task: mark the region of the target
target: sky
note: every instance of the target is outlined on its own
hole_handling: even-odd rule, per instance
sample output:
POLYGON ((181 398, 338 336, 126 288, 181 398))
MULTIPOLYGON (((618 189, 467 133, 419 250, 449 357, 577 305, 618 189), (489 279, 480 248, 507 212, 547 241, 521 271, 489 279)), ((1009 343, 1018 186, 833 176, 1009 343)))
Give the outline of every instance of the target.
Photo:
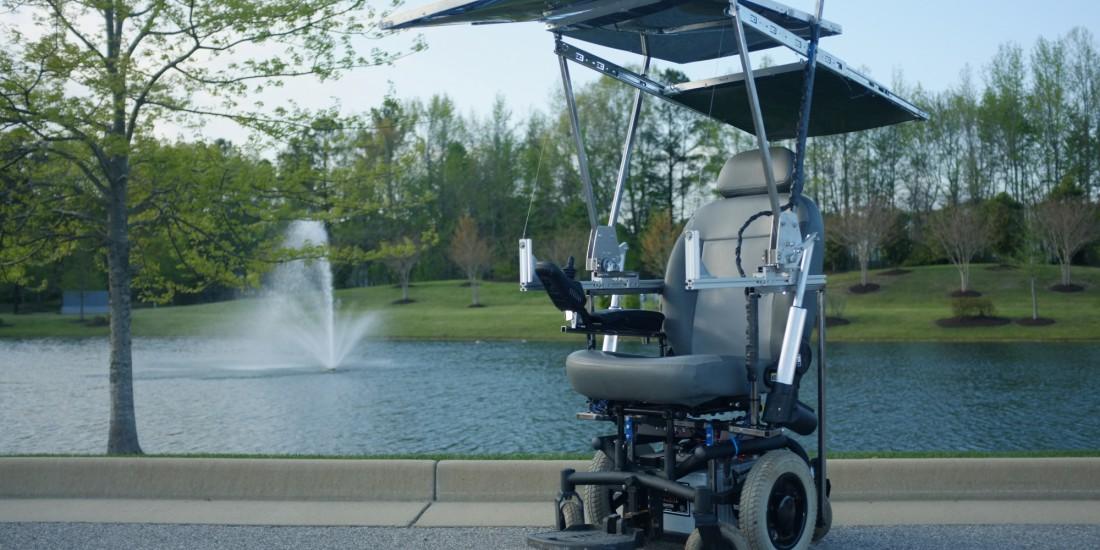
MULTIPOLYGON (((1038 37, 1056 38, 1078 25, 1100 35, 1100 0, 1051 0, 1044 2, 1010 0, 826 0, 823 17, 844 26, 842 35, 823 39, 821 47, 856 67, 863 67, 873 79, 889 86, 899 71, 907 83, 917 83, 936 92, 955 85, 964 66, 972 66, 976 82, 981 83, 981 71, 1003 43, 1014 41, 1029 50, 1038 37)), ((343 113, 363 112, 377 106, 389 90, 401 98, 427 98, 435 94, 448 94, 464 114, 486 115, 497 95, 504 97, 518 120, 534 109, 545 109, 552 95, 561 87, 552 37, 539 23, 435 27, 404 33, 369 44, 393 50, 403 49, 418 32, 428 45, 428 49, 399 60, 392 65, 358 70, 338 80, 321 83, 304 80, 292 81, 263 99, 268 106, 292 100, 305 107, 325 108, 337 105, 343 113)), ((735 72, 736 57, 681 66, 693 80, 735 72)), ((245 132, 227 122, 213 122, 203 133, 243 142, 245 132)), ((580 46, 619 64, 640 64, 639 56, 582 44, 580 46)), ((576 85, 593 80, 596 73, 574 65, 571 69, 576 85)), ((813 11, 814 0, 785 0, 788 5, 806 11, 813 11)), ((192 138, 189 130, 161 128, 166 137, 192 138)), ((793 60, 779 48, 767 52, 777 64, 793 60)), ((425 6, 435 0, 406 0, 405 8, 425 6)), ((759 62, 762 52, 753 53, 754 64, 759 62)))
MULTIPOLYGON (((889 86, 899 71, 907 83, 918 83, 927 89, 937 91, 955 86, 964 67, 969 65, 979 83, 982 70, 1002 43, 1015 42, 1029 50, 1038 37, 1056 38, 1078 25, 1100 34, 1100 0, 1052 0, 1045 2, 1010 0, 827 0, 824 5, 824 18, 843 25, 843 34, 823 39, 820 47, 856 66, 864 68, 872 78, 889 86)), ((538 23, 474 26, 467 25, 426 28, 379 41, 378 45, 399 49, 417 32, 427 41, 428 49, 395 62, 392 66, 364 69, 331 83, 291 82, 280 93, 306 106, 325 107, 338 104, 343 112, 365 111, 378 104, 390 89, 400 98, 427 98, 435 94, 448 94, 464 114, 485 115, 498 95, 504 97, 518 120, 534 109, 544 109, 561 84, 551 35, 538 23)), ((735 72, 736 57, 681 66, 693 80, 735 72)), ((640 64, 639 56, 583 44, 586 49, 617 63, 640 64)), ((594 72, 573 65, 572 73, 577 85, 597 78, 594 72)), ((787 5, 812 12, 814 0, 787 0, 787 5)), ((782 50, 767 51, 775 63, 789 61, 782 50)), ((405 8, 424 6, 434 0, 406 0, 405 8)), ((234 133, 234 128, 207 129, 234 133)), ((759 62, 761 53, 754 53, 754 63, 759 62)))

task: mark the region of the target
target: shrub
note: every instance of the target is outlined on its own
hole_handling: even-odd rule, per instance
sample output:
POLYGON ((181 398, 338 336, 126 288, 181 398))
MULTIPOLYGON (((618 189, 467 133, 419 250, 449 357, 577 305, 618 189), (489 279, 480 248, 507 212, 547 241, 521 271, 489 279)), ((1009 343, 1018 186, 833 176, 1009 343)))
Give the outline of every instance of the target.
POLYGON ((989 298, 979 297, 960 297, 952 299, 952 309, 956 318, 994 317, 997 311, 989 298))
POLYGON ((845 296, 841 293, 830 293, 826 295, 826 313, 827 317, 840 318, 844 318, 846 310, 847 300, 845 296))
POLYGON ((640 296, 637 294, 628 294, 624 295, 621 301, 621 306, 625 309, 640 309, 641 307, 640 296))
POLYGON ((109 317, 105 316, 96 316, 91 318, 86 322, 87 326, 94 327, 101 327, 110 325, 109 317))

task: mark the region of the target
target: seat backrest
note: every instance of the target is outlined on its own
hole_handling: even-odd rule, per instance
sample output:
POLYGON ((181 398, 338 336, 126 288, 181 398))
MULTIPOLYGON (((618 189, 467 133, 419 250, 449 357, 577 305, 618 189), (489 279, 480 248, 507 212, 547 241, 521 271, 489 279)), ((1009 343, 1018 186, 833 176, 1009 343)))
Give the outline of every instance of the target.
MULTIPOLYGON (((743 289, 731 288, 688 291, 684 287, 684 244, 682 234, 676 243, 666 269, 663 309, 666 318, 664 328, 674 354, 713 354, 729 356, 744 356, 747 333, 746 297, 743 289)), ((702 244, 702 260, 707 272, 714 277, 738 277, 735 259, 738 229, 753 215, 770 209, 760 151, 755 149, 732 157, 721 170, 717 186, 722 198, 700 207, 686 225, 685 230, 698 230, 702 244)), ((760 368, 778 359, 789 308, 793 297, 788 294, 764 294, 759 302, 760 368)), ((756 273, 770 241, 771 216, 761 216, 750 224, 743 233, 741 253, 742 265, 746 275, 756 273)), ((824 246, 823 224, 819 210, 811 200, 803 196, 794 204, 803 237, 817 232, 811 271, 817 275, 823 272, 824 246)), ((774 146, 770 151, 781 204, 786 204, 789 198, 794 155, 789 149, 774 146)), ((807 291, 804 306, 809 309, 804 334, 808 340, 817 312, 816 293, 807 291)))

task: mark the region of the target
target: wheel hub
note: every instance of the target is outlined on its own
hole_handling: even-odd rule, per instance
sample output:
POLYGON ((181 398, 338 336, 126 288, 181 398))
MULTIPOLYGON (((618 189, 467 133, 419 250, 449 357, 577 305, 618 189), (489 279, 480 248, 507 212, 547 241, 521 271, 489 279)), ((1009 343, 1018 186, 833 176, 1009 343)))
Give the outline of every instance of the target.
POLYGON ((789 473, 780 477, 773 486, 769 498, 767 514, 767 525, 770 539, 777 549, 784 549, 793 548, 799 541, 806 525, 808 504, 805 490, 797 476, 789 473))

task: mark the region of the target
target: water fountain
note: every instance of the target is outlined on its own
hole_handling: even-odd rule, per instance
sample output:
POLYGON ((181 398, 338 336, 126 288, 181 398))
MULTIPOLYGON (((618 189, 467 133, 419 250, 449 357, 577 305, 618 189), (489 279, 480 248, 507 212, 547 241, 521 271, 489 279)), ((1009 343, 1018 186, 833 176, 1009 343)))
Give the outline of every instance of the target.
MULTIPOLYGON (((284 262, 276 267, 265 285, 256 320, 252 327, 256 332, 256 342, 262 352, 278 363, 292 362, 298 367, 303 362, 330 370, 341 366, 370 328, 371 317, 366 315, 352 316, 339 313, 333 293, 333 279, 331 267, 327 257, 310 257, 284 262)), ((328 234, 322 222, 309 220, 294 221, 287 229, 283 247, 293 249, 328 245, 328 234)))

